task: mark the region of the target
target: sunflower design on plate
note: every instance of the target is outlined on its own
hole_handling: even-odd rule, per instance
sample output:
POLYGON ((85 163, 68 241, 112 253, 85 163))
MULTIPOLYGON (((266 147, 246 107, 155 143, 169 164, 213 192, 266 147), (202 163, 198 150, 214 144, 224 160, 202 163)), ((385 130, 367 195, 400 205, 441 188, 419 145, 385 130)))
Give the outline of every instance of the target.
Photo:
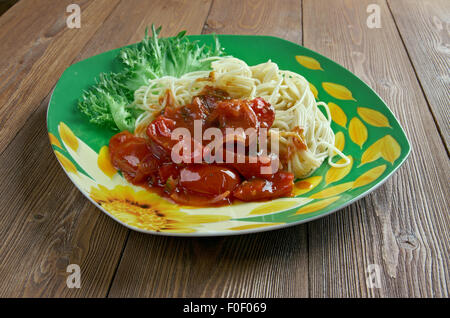
POLYGON ((113 216, 125 223, 140 229, 158 232, 183 233, 191 233, 197 230, 194 228, 204 223, 210 223, 228 220, 231 217, 220 215, 190 215, 181 211, 178 206, 160 198, 159 196, 145 190, 135 191, 131 187, 118 185, 113 189, 108 189, 101 185, 91 188, 90 197, 113 216))

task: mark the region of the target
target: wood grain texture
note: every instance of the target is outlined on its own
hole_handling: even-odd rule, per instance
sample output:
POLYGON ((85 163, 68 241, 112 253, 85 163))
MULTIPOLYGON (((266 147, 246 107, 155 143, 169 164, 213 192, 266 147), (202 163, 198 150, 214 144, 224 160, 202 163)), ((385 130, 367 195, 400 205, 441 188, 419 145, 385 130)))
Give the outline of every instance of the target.
POLYGON ((277 1, 275 6, 273 0, 214 0, 213 4, 204 29, 204 33, 231 34, 264 35, 268 35, 280 37, 293 42, 301 44, 302 39, 301 28, 301 0, 285 0, 277 1))
POLYGON ((56 2, 50 1, 42 1, 40 6, 35 6, 32 1, 25 0, 18 3, 0 18, 0 40, 2 44, 2 50, 0 50, 0 92, 3 101, 10 97, 30 71, 32 66, 41 58, 51 42, 64 28, 65 23, 64 16, 68 2, 60 1, 56 2), (40 18, 49 16, 47 19, 40 18))
POLYGON ((120 0, 79 1, 83 21, 80 29, 69 29, 66 25, 66 6, 74 1, 65 0, 60 2, 55 6, 60 10, 54 11, 54 2, 34 4, 25 1, 23 5, 32 17, 21 16, 21 4, 15 6, 0 18, 0 25, 6 25, 11 28, 10 32, 0 27, 3 31, 0 35, 0 40, 5 37, 14 42, 17 38, 13 35, 17 32, 17 37, 21 38, 21 32, 13 27, 14 22, 8 23, 14 14, 20 16, 18 20, 23 22, 19 28, 24 28, 23 33, 33 33, 31 44, 36 54, 26 59, 26 65, 19 66, 25 61, 17 56, 25 56, 21 49, 17 55, 14 49, 14 43, 10 44, 12 49, 2 53, 0 60, 4 60, 4 64, 0 69, 1 82, 7 84, 1 88, 0 103, 0 154, 22 127, 26 120, 52 89, 60 75, 70 64, 112 11, 120 0), (38 25, 32 24, 36 21, 47 21, 51 24, 43 34, 38 25), (40 15, 36 15, 33 10, 43 10, 40 15), (45 11, 50 8, 49 12, 45 11), (12 65, 12 69, 8 68, 12 65))
MULTIPOLYGON (((131 233, 109 295, 113 297, 304 297, 308 296, 307 240, 306 225, 300 225, 289 229, 273 232, 234 237, 191 239, 167 238, 131 233)), ((299 1, 288 1, 286 5, 273 7, 266 1, 236 1, 231 4, 227 1, 214 0, 208 19, 208 25, 213 21, 223 21, 224 29, 207 27, 204 32, 247 34, 266 34, 288 36, 291 41, 301 41, 301 7, 299 1), (284 21, 283 17, 290 17, 284 21), (235 14, 240 12, 247 14, 235 14)))
POLYGON ((412 145, 412 153, 404 166, 390 179, 374 193, 332 216, 309 223, 309 261, 310 297, 448 297, 449 276, 448 231, 449 164, 446 152, 407 54, 385 1, 323 1, 304 0, 303 4, 304 28, 304 45, 325 55, 348 68, 369 85, 383 98, 402 124, 412 145), (379 4, 381 11, 382 29, 369 29, 366 24, 368 4, 379 4), (366 268, 370 264, 380 264, 382 288, 378 289, 368 289, 366 268))
POLYGON ((430 106, 445 144, 448 151, 450 140, 450 94, 449 90, 450 86, 450 1, 442 0, 390 0, 388 3, 403 41, 406 47, 428 102, 430 106))
POLYGON ((161 36, 167 37, 176 35, 180 30, 186 30, 188 34, 198 34, 204 24, 204 19, 208 12, 212 0, 197 0, 193 1, 185 0, 175 0, 170 1, 162 0, 158 0, 148 1, 144 3, 140 0, 122 0, 114 11, 102 26, 101 31, 96 33, 89 42, 89 43, 77 57, 74 61, 80 61, 96 54, 141 41, 145 33, 145 29, 153 24, 156 26, 163 26, 161 36))
POLYGON ((111 289, 109 297, 281 297, 303 297, 307 295, 307 261, 303 248, 306 244, 305 237, 298 226, 278 231, 222 238, 180 238, 151 236, 132 232, 111 289))
MULTIPOLYGON (((1 287, 0 296, 15 297, 103 297, 107 294, 122 252, 129 230, 113 221, 89 202, 69 180, 59 165, 50 147, 45 126, 45 114, 50 95, 48 90, 47 96, 23 125, 26 129, 20 131, 0 156, 0 176, 9 182, 1 183, 0 188, 4 195, 0 199, 1 204, 0 213, 1 218, 0 275, 1 287), (78 289, 69 289, 66 285, 66 267, 70 264, 79 264, 82 272, 82 287, 78 289)), ((166 6, 166 1, 155 1, 143 3, 139 0, 128 0, 120 2, 90 40, 68 64, 108 50, 135 42, 142 38, 146 26, 153 22, 162 24, 165 19, 176 19, 180 22, 165 29, 166 35, 173 35, 186 24, 191 26, 187 31, 194 32, 202 28, 209 6, 209 1, 197 1, 197 6, 187 6, 187 1, 176 1, 178 11, 166 6), (193 12, 202 12, 204 21, 199 21, 193 12), (191 14, 181 18, 181 12, 187 12, 191 14)), ((91 23, 85 16, 84 23, 91 23)))

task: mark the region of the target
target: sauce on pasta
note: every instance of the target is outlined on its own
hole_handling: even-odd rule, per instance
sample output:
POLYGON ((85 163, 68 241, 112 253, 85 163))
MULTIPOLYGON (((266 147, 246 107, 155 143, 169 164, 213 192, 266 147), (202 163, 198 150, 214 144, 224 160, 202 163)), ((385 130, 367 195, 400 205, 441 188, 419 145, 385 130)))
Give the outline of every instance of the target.
MULTIPOLYGON (((251 100, 231 98, 226 91, 208 86, 206 86, 199 94, 193 97, 191 103, 177 108, 170 90, 162 96, 166 103, 165 108, 147 125, 145 137, 136 136, 127 131, 119 133, 112 137, 109 144, 111 163, 132 183, 154 190, 180 204, 199 206, 222 205, 231 203, 235 200, 248 201, 268 200, 291 195, 294 177, 292 172, 273 170, 275 161, 279 160, 275 154, 249 153, 250 141, 246 136, 239 139, 234 134, 229 136, 227 128, 254 128, 257 134, 262 128, 269 129, 275 120, 275 109, 262 98, 255 98, 251 100), (223 162, 215 163, 205 162, 204 154, 210 140, 198 141, 193 138, 195 134, 195 121, 201 122, 202 131, 212 127, 221 131, 223 142, 240 143, 244 150, 244 160, 225 160, 229 150, 223 151, 223 162), (173 161, 172 150, 178 143, 184 143, 190 151, 188 160, 178 163, 173 161), (174 139, 172 133, 178 128, 183 128, 190 132, 190 138, 174 139)), ((236 159, 237 153, 232 152, 231 157, 236 159)))

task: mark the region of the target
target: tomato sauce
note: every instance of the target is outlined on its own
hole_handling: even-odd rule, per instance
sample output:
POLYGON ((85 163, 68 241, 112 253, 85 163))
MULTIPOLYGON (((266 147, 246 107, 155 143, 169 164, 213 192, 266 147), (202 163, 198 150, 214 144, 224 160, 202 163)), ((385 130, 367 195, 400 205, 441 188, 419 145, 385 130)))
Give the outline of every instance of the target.
MULTIPOLYGON (((199 95, 194 97, 191 103, 177 108, 171 93, 166 91, 165 100, 167 106, 148 126, 146 132, 147 138, 138 137, 126 131, 117 134, 110 139, 109 147, 111 161, 115 168, 121 171, 125 178, 131 183, 145 187, 167 197, 180 204, 199 206, 210 206, 230 204, 235 199, 243 201, 254 201, 267 200, 291 195, 294 177, 292 173, 272 169, 279 158, 273 155, 254 154, 246 153, 242 161, 208 163, 202 156, 209 141, 197 141, 192 137, 188 140, 182 140, 187 146, 191 145, 190 162, 175 163, 171 158, 171 151, 181 140, 171 139, 174 129, 185 128, 194 136, 195 130, 194 120, 201 124, 201 132, 209 128, 217 128, 223 135, 224 142, 241 143, 242 147, 248 148, 250 142, 247 137, 238 138, 234 136, 228 139, 227 128, 254 128, 258 135, 261 128, 271 128, 275 118, 275 112, 272 106, 261 98, 251 100, 233 99, 224 91, 207 86, 199 95), (266 168, 263 173, 261 168, 266 168)), ((224 151, 223 157, 230 156, 236 160, 237 154, 224 151)))

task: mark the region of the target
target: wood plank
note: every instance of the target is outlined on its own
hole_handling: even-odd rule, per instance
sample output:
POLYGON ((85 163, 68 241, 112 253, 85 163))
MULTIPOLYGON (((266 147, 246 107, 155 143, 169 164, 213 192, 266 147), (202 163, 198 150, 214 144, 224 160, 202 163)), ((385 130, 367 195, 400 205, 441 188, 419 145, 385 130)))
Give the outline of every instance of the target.
POLYGON ((70 64, 112 11, 120 0, 80 1, 82 20, 82 25, 80 29, 69 29, 66 25, 66 6, 74 1, 64 0, 57 6, 60 11, 53 12, 53 2, 43 5, 31 1, 13 7, 10 14, 6 14, 0 18, 0 25, 7 25, 7 29, 11 28, 10 32, 3 31, 3 37, 8 38, 10 43, 6 47, 5 63, 0 70, 2 78, 1 82, 6 83, 1 92, 0 99, 0 154, 22 127, 25 121, 44 99, 55 84, 61 74, 70 64), (19 49, 15 50, 15 38, 22 44, 20 33, 13 27, 20 22, 19 30, 25 27, 24 33, 31 32, 34 36, 26 38, 25 42, 31 43, 31 48, 19 43, 19 49), (46 23, 47 29, 43 34, 37 28, 42 23, 37 21, 50 21, 50 28, 46 23), (50 8, 49 12, 43 11, 40 16, 32 13, 35 7, 38 11, 41 6, 45 9, 50 8), (24 12, 30 14, 22 16, 20 10, 23 6, 27 8, 24 12), (26 54, 27 50, 31 50, 30 56, 26 54), (16 54, 22 58, 17 59, 16 54), (8 67, 12 65, 12 70, 8 67))
POLYGON ((116 10, 117 12, 108 24, 101 26, 109 36, 105 38, 102 33, 95 34, 89 46, 77 57, 77 61, 82 60, 86 58, 112 49, 141 41, 144 36, 146 27, 150 27, 153 22, 157 26, 163 26, 161 36, 167 37, 176 35, 180 30, 186 30, 188 34, 198 34, 204 24, 204 20, 196 18, 206 15, 210 6, 211 0, 197 0, 193 1, 185 0, 180 0, 169 3, 165 0, 153 0, 144 4, 139 0, 133 0, 128 4, 121 3, 116 10))
POLYGON ((439 128, 441 134, 448 151, 450 140, 450 95, 449 91, 450 83, 450 52, 449 48, 450 42, 450 1, 442 0, 420 0, 406 1, 404 0, 394 1, 389 0, 388 3, 403 41, 406 47, 418 77, 439 128))
POLYGON ((219 0, 214 2, 203 33, 231 34, 262 35, 268 35, 280 37, 296 43, 301 44, 302 40, 301 9, 301 0, 283 0, 278 5, 274 5, 274 0, 233 0, 229 1, 219 0))
MULTIPOLYGON (((60 167, 49 145, 45 124, 45 115, 50 95, 47 90, 47 96, 23 125, 24 126, 0 156, 0 176, 9 182, 1 183, 0 232, 0 280, 2 284, 0 296, 49 297, 99 297, 106 296, 120 258, 129 230, 109 218, 89 202, 73 185, 60 167), (66 284, 66 268, 68 264, 79 264, 82 272, 81 289, 67 289, 66 284)), ((181 16, 181 12, 189 12, 186 1, 180 4, 178 11, 164 5, 164 1, 143 2, 139 0, 121 1, 84 48, 80 48, 81 53, 68 64, 98 53, 137 41, 143 37, 145 26, 154 23, 162 23, 166 19, 178 19, 178 23, 169 24, 164 32, 168 35, 172 35, 186 24, 194 28, 188 30, 192 32, 202 28, 203 22, 198 22, 196 15, 181 16)), ((209 2, 198 1, 197 5, 209 7, 209 2)), ((194 5, 190 10, 199 11, 194 5)), ((85 24, 91 22, 84 17, 85 24)))
POLYGON ((297 226, 283 230, 231 237, 195 238, 191 239, 153 236, 132 232, 110 292, 110 297, 281 297, 301 297, 307 295, 307 288, 303 289, 307 283, 307 260, 304 248, 306 242, 302 227, 297 226))
MULTIPOLYGON (((306 226, 300 225, 285 230, 233 237, 183 239, 145 235, 135 232, 131 232, 119 267, 110 291, 109 297, 304 297, 308 295, 307 244, 306 226)), ((270 1, 236 1, 232 2, 215 0, 208 18, 208 28, 204 28, 204 33, 214 32, 221 33, 285 35, 291 40, 301 42, 301 7, 299 1, 290 1, 291 6, 269 6, 270 1), (212 21, 222 21, 222 26, 211 28, 212 21), (287 24, 282 18, 286 16, 290 17, 287 24), (247 12, 242 15, 234 14, 238 12, 247 12), (248 20, 252 27, 247 29, 248 20)))
POLYGON ((304 29, 304 45, 325 55, 348 68, 373 88, 388 104, 404 128, 412 145, 412 153, 403 167, 387 182, 372 194, 347 208, 329 217, 318 220, 309 224, 309 240, 310 296, 315 297, 448 297, 449 276, 448 229, 450 222, 448 214, 449 180, 448 157, 407 54, 385 1, 379 0, 320 1, 304 0, 303 5, 304 29), (382 288, 372 289, 367 287, 365 270, 369 264, 380 264, 382 288), (368 15, 366 11, 368 4, 378 4, 381 11, 382 29, 369 29, 365 23, 368 15))
MULTIPOLYGON (((10 96, 20 83, 26 76, 30 70, 32 65, 42 56, 49 45, 52 41, 65 26, 64 14, 69 1, 60 1, 56 2, 49 0, 44 0, 41 5, 34 5, 33 1, 25 0, 18 3, 0 18, 0 40, 2 44, 2 49, 0 52, 0 94, 10 96)), ((87 4, 80 3, 84 8, 87 4)))

